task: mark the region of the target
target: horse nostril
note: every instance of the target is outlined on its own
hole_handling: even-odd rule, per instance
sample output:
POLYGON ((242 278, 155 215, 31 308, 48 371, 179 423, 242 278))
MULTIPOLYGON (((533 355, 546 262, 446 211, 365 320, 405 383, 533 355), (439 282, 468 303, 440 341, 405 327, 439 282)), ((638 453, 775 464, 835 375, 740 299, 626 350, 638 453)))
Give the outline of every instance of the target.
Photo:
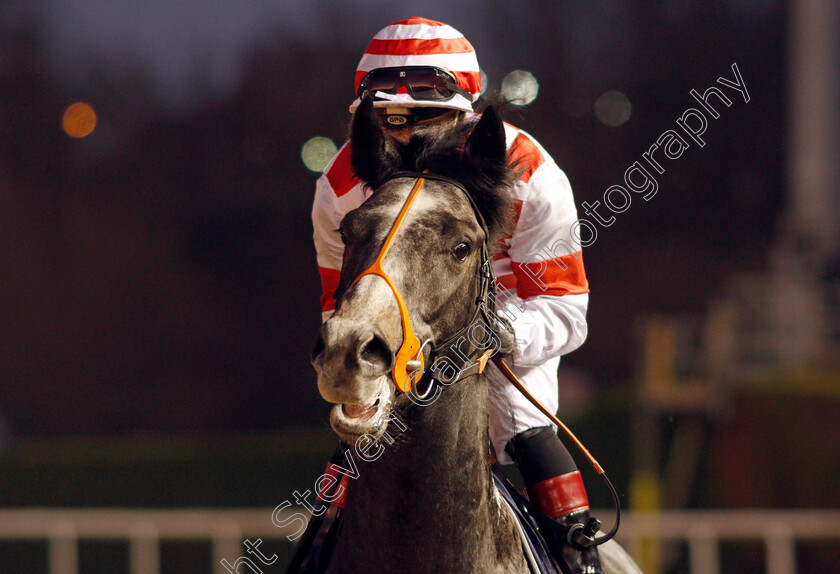
POLYGON ((360 360, 373 366, 377 371, 385 372, 390 368, 393 360, 393 354, 384 339, 376 334, 372 338, 360 346, 359 351, 359 356, 360 360))
POLYGON ((310 362, 316 366, 322 366, 324 361, 325 342, 322 330, 320 330, 317 336, 310 354, 310 362))

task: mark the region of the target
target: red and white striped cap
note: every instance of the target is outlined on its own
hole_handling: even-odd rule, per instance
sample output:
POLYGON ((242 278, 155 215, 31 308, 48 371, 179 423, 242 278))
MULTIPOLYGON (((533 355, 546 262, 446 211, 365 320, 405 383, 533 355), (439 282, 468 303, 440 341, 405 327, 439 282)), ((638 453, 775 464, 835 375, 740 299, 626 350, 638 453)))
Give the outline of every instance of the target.
MULTIPOLYGON (((472 100, 458 94, 446 101, 416 100, 406 93, 382 94, 388 100, 375 102, 374 106, 437 107, 452 108, 472 112, 472 104, 479 98, 481 91, 480 69, 474 48, 462 34, 450 26, 436 21, 419 17, 411 18, 390 24, 376 34, 358 64, 355 77, 355 91, 357 92, 361 80, 367 72, 379 68, 410 66, 432 66, 445 70, 454 76, 459 87, 472 94, 472 100)), ((349 108, 352 113, 360 103, 358 97, 349 108)))

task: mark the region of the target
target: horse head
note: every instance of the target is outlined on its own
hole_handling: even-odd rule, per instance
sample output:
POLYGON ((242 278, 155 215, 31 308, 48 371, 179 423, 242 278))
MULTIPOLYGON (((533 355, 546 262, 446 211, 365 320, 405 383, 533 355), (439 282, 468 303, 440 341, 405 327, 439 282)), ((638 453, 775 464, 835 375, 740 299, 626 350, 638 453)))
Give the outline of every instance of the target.
MULTIPOLYGON (((330 416, 333 430, 347 443, 365 434, 377 438, 384 432, 391 409, 411 406, 412 397, 400 392, 400 381, 395 381, 395 365, 408 339, 406 325, 420 343, 414 365, 425 367, 414 372, 411 383, 432 385, 430 370, 444 345, 475 320, 482 293, 481 278, 489 274, 488 255, 512 225, 510 185, 515 178, 507 161, 504 126, 497 112, 491 106, 477 120, 450 127, 417 129, 405 146, 388 139, 374 114, 369 98, 358 107, 351 126, 351 147, 354 173, 374 191, 368 200, 341 220, 340 231, 345 247, 334 315, 322 325, 310 357, 317 373, 319 391, 325 400, 335 404, 330 416), (391 232, 398 215, 406 209, 402 222, 391 232), (366 273, 377 263, 383 273, 366 273)), ((496 332, 494 346, 506 347, 510 343, 496 332)), ((491 325, 485 337, 494 336, 491 325)))

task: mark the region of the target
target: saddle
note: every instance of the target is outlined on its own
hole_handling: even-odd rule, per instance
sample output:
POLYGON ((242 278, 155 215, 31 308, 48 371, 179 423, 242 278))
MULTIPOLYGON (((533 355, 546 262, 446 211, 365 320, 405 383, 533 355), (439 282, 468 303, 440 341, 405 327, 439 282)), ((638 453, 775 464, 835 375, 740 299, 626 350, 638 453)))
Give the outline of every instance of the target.
MULTIPOLYGON (((326 503, 319 497, 315 505, 316 512, 325 506, 330 506, 319 516, 312 516, 305 531, 294 550, 292 559, 284 572, 288 574, 324 574, 327 570, 342 526, 343 500, 336 500, 330 504, 326 503)), ((494 482, 497 490, 515 518, 522 543, 523 551, 532 574, 561 574, 561 569, 553 559, 546 543, 539 531, 536 518, 540 513, 503 475, 499 466, 494 464, 492 471, 494 482)), ((333 457, 335 462, 341 462, 340 449, 333 457)))
MULTIPOLYGON (((517 522, 525 556, 531 570, 532 574, 556 574, 561 572, 560 568, 552 557, 547 545, 539 531, 535 517, 542 514, 502 475, 499 465, 494 465, 492 472, 495 485, 497 490, 508 504, 517 522)), ((552 520, 545 516, 545 520, 552 520)))

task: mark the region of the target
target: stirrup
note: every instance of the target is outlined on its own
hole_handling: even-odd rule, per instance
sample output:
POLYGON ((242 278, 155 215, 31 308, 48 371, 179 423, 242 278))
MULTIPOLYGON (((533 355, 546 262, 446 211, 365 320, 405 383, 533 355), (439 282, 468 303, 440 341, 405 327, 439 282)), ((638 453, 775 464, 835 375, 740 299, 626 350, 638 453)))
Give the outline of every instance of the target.
POLYGON ((598 549, 595 543, 595 535, 600 528, 600 521, 596 518, 590 516, 588 510, 584 509, 553 519, 538 511, 532 513, 535 518, 541 533, 553 557, 560 567, 563 574, 604 574, 600 561, 598 549))

